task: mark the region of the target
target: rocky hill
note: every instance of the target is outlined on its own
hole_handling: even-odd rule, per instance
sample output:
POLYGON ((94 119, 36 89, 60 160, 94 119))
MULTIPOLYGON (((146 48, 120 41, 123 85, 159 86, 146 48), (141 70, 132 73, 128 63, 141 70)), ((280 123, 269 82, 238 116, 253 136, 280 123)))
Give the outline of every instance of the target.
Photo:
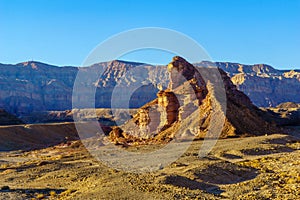
POLYGON ((16 114, 29 113, 34 111, 49 110, 65 110, 70 107, 73 83, 78 69, 73 67, 58 67, 37 62, 25 62, 14 65, 8 65, 0 64, 0 108, 3 108, 9 112, 16 114))
MULTIPOLYGON (((137 108, 156 98, 156 94, 160 88, 168 85, 169 81, 168 74, 166 66, 155 66, 139 63, 121 61, 115 60, 115 61, 99 63, 88 67, 59 67, 38 62, 33 61, 20 63, 15 65, 5 64, 0 64, 0 108, 19 116, 23 116, 33 112, 42 111, 62 111, 72 109, 72 94, 73 86, 78 70, 91 71, 99 75, 98 80, 91 80, 87 79, 83 85, 90 85, 97 88, 96 93, 96 107, 101 108, 109 108, 111 105, 111 96, 115 86, 119 84, 125 87, 130 87, 135 84, 143 85, 134 92, 130 100, 130 107, 137 108), (128 76, 132 70, 135 70, 134 74, 128 76), (127 74, 128 79, 124 79, 124 74, 127 74), (138 71, 140 66, 142 66, 142 70, 138 71)), ((215 63, 203 62, 196 65, 207 66, 213 64, 221 68, 229 74, 233 83, 237 85, 237 88, 247 94, 254 103, 258 106, 275 106, 280 103, 289 101, 300 102, 300 72, 296 70, 288 71, 277 70, 267 65, 245 65, 234 63, 227 63, 219 62, 215 63)))
POLYGON ((0 125, 10 125, 23 124, 23 122, 15 116, 11 114, 10 114, 4 110, 2 109, 0 109, 0 125))
POLYGON ((121 144, 126 145, 130 144, 154 142, 167 142, 175 138, 188 138, 194 136, 197 138, 203 138, 206 136, 214 138, 220 136, 216 135, 217 129, 209 133, 210 128, 215 128, 219 122, 222 125, 220 137, 222 138, 252 135, 261 135, 278 131, 274 124, 270 124, 264 120, 262 111, 257 108, 244 93, 240 92, 222 69, 202 68, 199 74, 194 66, 180 57, 174 57, 172 62, 168 65, 168 69, 170 76, 170 84, 166 90, 162 90, 157 93, 157 98, 141 107, 133 118, 123 125, 114 128, 110 133, 110 139, 117 144, 121 144), (215 75, 213 70, 218 70, 225 85, 225 96, 227 103, 222 106, 220 101, 223 101, 220 89, 216 87, 217 83, 212 80, 206 81, 201 75, 211 74, 215 75), (222 115, 224 115, 224 125, 223 127, 222 115))
POLYGON ((42 124, 26 125, 4 126, 0 126, 0 151, 27 150, 45 148, 49 146, 56 145, 62 143, 66 143, 66 142, 79 139, 74 123, 62 123, 56 124, 42 124))
POLYGON ((271 114, 269 116, 267 119, 269 121, 273 121, 277 124, 283 126, 300 126, 300 104, 299 104, 292 102, 286 102, 284 103, 277 105, 279 106, 273 107, 264 108, 262 109, 266 111, 271 114))
MULTIPOLYGON (((236 85, 238 89, 242 91, 249 96, 252 101, 258 106, 265 107, 272 107, 276 106, 281 103, 291 101, 296 102, 300 102, 300 70, 278 70, 268 65, 262 64, 246 65, 235 63, 221 62, 217 62, 212 64, 226 71, 231 78, 232 82, 236 85)), ((211 65, 211 63, 207 62, 203 62, 198 65, 211 65)))

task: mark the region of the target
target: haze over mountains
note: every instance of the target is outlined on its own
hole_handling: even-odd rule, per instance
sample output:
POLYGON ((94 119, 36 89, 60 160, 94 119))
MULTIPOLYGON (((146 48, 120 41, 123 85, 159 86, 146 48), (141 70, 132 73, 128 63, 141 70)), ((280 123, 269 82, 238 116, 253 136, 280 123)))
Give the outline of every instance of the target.
MULTIPOLYGON (((78 70, 90 70, 99 75, 98 81, 88 80, 83 84, 89 84, 97 87, 96 96, 96 107, 107 108, 111 106, 110 98, 116 84, 123 83, 128 87, 139 82, 143 86, 134 92, 130 100, 130 107, 137 108, 156 98, 156 94, 162 86, 168 85, 169 79, 166 66, 155 66, 146 64, 122 61, 115 60, 115 61, 99 63, 88 67, 59 67, 38 62, 33 61, 20 63, 15 65, 7 64, 0 64, 0 108, 4 109, 9 112, 21 116, 32 112, 39 111, 67 110, 72 108, 72 94, 73 86, 78 70), (139 72, 140 77, 136 79, 136 74, 131 76, 127 79, 122 79, 123 75, 133 69, 137 69, 141 64, 143 67, 143 71, 139 72)), ((232 82, 237 85, 237 88, 247 94, 255 105, 264 107, 271 106, 275 106, 286 101, 300 102, 300 70, 278 70, 268 65, 245 65, 236 63, 220 62, 213 63, 209 62, 203 62, 194 64, 198 66, 207 66, 214 65, 226 71, 231 78, 232 82)))

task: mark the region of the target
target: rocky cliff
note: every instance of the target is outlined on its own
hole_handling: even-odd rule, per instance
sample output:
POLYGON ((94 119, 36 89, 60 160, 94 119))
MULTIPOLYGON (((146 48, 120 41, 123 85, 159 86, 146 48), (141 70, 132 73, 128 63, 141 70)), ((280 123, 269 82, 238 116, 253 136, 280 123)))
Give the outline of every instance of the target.
POLYGON ((0 108, 3 108, 9 112, 16 114, 29 113, 34 111, 49 110, 64 110, 70 108, 72 89, 73 84, 77 70, 77 68, 71 67, 58 67, 36 62, 26 62, 15 65, 8 65, 0 64, 0 108))
POLYGON ((252 101, 258 106, 265 107, 276 106, 281 103, 291 101, 296 102, 300 102, 300 70, 278 70, 268 65, 262 64, 248 65, 238 64, 239 63, 218 62, 214 63, 206 62, 196 64, 202 66, 209 66, 211 65, 216 66, 224 70, 231 78, 232 82, 236 85, 238 89, 242 91, 249 96, 252 101))
MULTIPOLYGON (((141 107, 133 118, 123 125, 115 127, 110 133, 109 137, 114 143, 125 145, 156 142, 167 142, 174 139, 190 137, 203 138, 207 136, 210 128, 216 126, 221 122, 220 137, 222 138, 253 135, 261 135, 278 131, 274 124, 270 124, 263 119, 262 111, 255 106, 246 95, 238 90, 224 71, 220 69, 202 68, 199 74, 194 66, 180 57, 174 57, 172 62, 168 66, 168 70, 170 77, 170 84, 166 90, 162 90, 157 93, 157 98, 141 107), (215 91, 221 89, 216 87, 212 80, 207 81, 201 76, 207 74, 214 74, 213 70, 218 70, 221 78, 224 84, 225 93, 224 93, 227 103, 222 107, 217 99, 221 99, 215 91), (225 116, 224 127, 222 121, 222 113, 225 116)), ((214 131, 208 137, 219 137, 214 131)))
MULTIPOLYGON (((116 60, 111 62, 105 62, 86 67, 59 67, 38 62, 33 61, 21 63, 15 65, 5 64, 0 64, 0 107, 11 113, 23 116, 33 112, 42 111, 60 111, 72 109, 72 94, 73 86, 78 70, 91 71, 99 75, 98 80, 86 80, 82 85, 90 85, 96 88, 96 107, 101 108, 109 108, 111 105, 111 99, 112 93, 116 85, 127 88, 139 84, 141 87, 134 91, 129 103, 131 108, 137 108, 156 98, 156 94, 161 88, 165 89, 170 80, 167 73, 168 69, 166 66, 155 66, 139 63, 120 61, 116 60)), ((253 103, 259 106, 273 106, 286 101, 300 102, 300 74, 299 70, 284 71, 275 69, 267 65, 245 65, 234 63, 228 63, 218 62, 216 63, 204 62, 196 64, 202 66, 207 66, 214 65, 219 67, 229 74, 233 83, 237 85, 237 88, 249 96, 253 103)))
POLYGON ((144 64, 121 61, 116 61, 100 63, 87 67, 59 67, 38 62, 31 61, 12 65, 0 64, 0 107, 12 113, 22 116, 35 112, 46 111, 62 111, 72 109, 72 93, 74 81, 79 70, 92 72, 99 75, 98 80, 85 80, 81 83, 83 86, 88 85, 96 88, 96 107, 103 108, 107 108, 111 106, 111 96, 114 88, 118 83, 125 87, 130 87, 133 83, 138 81, 143 86, 133 93, 130 103, 130 107, 139 107, 155 97, 158 90, 156 84, 149 84, 163 80, 167 81, 165 73, 165 67, 147 66, 143 66, 144 71, 136 72, 141 74, 141 80, 135 80, 134 74, 127 79, 124 79, 124 75, 132 69, 144 64))

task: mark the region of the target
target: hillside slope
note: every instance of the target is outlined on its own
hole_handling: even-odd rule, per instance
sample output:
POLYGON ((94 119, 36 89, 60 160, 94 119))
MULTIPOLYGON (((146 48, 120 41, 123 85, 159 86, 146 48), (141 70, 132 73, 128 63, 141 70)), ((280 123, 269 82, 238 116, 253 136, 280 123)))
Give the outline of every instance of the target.
POLYGON ((10 114, 4 110, 2 109, 0 109, 0 125, 10 125, 23 124, 22 120, 19 119, 15 116, 11 114, 10 114))

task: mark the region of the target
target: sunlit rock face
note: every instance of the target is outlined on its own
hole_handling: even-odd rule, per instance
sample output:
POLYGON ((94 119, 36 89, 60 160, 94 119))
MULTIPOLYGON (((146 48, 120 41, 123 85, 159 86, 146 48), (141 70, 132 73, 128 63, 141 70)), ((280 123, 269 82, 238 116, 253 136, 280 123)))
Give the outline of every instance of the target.
POLYGON ((157 103, 152 106, 156 108, 155 112, 159 112, 156 114, 152 114, 152 117, 149 115, 153 112, 149 112, 149 107, 147 111, 143 108, 139 112, 139 116, 140 118, 139 123, 140 129, 146 130, 145 127, 145 123, 141 123, 140 120, 147 121, 150 126, 149 130, 154 130, 157 132, 151 135, 157 134, 161 131, 165 130, 171 126, 175 123, 183 119, 193 112, 194 112, 198 109, 194 102, 196 101, 198 106, 204 98, 208 91, 207 91, 205 82, 198 71, 196 70, 194 66, 189 63, 184 59, 177 56, 173 58, 172 62, 168 64, 168 69, 170 82, 168 87, 166 90, 162 90, 157 93, 157 103), (151 119, 157 122, 150 125, 151 119), (150 127, 152 126, 158 125, 157 129, 150 127), (159 123, 157 123, 158 117, 159 115, 159 123))
POLYGON ((158 105, 162 107, 164 110, 163 112, 167 113, 164 115, 161 114, 161 122, 164 122, 164 125, 169 126, 173 123, 178 120, 178 116, 179 110, 178 110, 180 106, 178 101, 177 98, 173 92, 167 91, 161 91, 157 94, 158 98, 158 105))
POLYGON ((169 74, 170 83, 168 89, 173 90, 178 87, 182 85, 184 82, 189 81, 194 84, 195 87, 205 87, 205 82, 199 72, 193 65, 189 63, 184 59, 178 56, 175 56, 172 61, 172 62, 167 65, 167 67, 169 74))

